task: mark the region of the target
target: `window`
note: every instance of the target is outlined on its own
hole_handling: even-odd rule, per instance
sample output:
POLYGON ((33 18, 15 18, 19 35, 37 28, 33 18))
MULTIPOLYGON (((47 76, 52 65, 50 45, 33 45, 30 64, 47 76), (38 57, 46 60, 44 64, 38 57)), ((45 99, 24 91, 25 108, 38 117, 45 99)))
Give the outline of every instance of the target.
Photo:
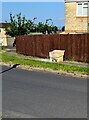
POLYGON ((87 16, 88 14, 88 2, 78 2, 77 5, 77 16, 87 16))
POLYGON ((1 30, 0 28, 0 32, 1 34, 1 30))

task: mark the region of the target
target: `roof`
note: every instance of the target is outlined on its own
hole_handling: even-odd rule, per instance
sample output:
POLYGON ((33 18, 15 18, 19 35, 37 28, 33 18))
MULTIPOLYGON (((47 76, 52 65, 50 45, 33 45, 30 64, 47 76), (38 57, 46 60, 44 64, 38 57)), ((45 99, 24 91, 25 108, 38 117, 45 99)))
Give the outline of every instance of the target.
POLYGON ((0 28, 5 28, 9 26, 9 23, 0 23, 0 28))
POLYGON ((65 2, 80 2, 78 1, 83 2, 89 2, 89 0, 65 0, 65 2))

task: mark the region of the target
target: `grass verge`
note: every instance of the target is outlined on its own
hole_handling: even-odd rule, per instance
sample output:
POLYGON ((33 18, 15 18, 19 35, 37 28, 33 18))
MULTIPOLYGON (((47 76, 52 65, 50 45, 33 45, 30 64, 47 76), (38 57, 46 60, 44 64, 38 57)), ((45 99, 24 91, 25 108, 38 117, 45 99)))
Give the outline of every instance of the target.
POLYGON ((24 58, 20 58, 13 56, 8 55, 6 54, 2 54, 2 56, 0 60, 1 62, 5 62, 6 63, 10 62, 14 64, 18 64, 17 63, 21 65, 28 65, 30 67, 37 68, 41 68, 53 70, 56 70, 61 71, 59 70, 65 71, 70 73, 74 73, 87 74, 88 76, 89 72, 89 67, 85 66, 87 67, 82 66, 78 66, 65 64, 52 63, 39 61, 35 60, 31 60, 24 58))

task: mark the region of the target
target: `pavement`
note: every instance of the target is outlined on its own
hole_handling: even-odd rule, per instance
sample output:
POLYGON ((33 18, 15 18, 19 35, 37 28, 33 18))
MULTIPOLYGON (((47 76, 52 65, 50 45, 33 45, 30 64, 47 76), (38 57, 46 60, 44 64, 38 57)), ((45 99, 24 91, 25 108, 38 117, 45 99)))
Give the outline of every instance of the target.
MULTIPOLYGON (((23 55, 21 54, 16 54, 16 47, 8 46, 7 49, 6 53, 10 55, 14 55, 15 56, 21 58, 29 59, 42 61, 46 62, 50 62, 50 59, 44 58, 35 57, 23 55)), ((65 60, 65 61, 59 63, 64 64, 66 64, 78 66, 85 66, 86 67, 87 65, 87 68, 89 64, 87 63, 74 61, 69 61, 65 60)))

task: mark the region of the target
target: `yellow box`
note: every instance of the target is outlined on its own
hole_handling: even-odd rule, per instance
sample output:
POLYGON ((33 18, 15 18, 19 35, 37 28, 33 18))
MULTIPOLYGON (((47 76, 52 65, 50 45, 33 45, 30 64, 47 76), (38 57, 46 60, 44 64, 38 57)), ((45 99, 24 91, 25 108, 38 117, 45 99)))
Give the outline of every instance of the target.
POLYGON ((51 62, 54 61, 59 62, 63 62, 63 58, 65 50, 54 50, 50 52, 49 53, 50 60, 51 62))

